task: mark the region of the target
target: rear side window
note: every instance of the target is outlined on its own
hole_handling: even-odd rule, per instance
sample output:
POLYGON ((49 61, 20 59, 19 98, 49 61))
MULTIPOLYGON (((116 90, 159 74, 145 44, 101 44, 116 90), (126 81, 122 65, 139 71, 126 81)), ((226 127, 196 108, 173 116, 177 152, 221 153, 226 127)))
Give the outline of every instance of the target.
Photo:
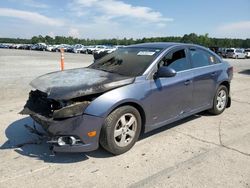
POLYGON ((190 49, 190 52, 192 64, 194 68, 207 66, 210 65, 218 63, 220 63, 220 61, 213 55, 208 52, 204 51, 206 50, 198 49, 190 49))
POLYGON ((191 68, 191 67, 188 61, 187 62, 186 54, 184 49, 179 49, 181 50, 175 50, 171 52, 168 53, 161 61, 159 65, 160 66, 167 66, 173 69, 178 72, 181 71, 186 70, 191 68))

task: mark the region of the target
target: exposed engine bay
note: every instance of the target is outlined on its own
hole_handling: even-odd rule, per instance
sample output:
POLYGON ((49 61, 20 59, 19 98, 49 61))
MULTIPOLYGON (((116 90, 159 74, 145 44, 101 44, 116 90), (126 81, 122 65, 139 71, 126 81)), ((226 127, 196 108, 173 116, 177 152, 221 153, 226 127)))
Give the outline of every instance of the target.
POLYGON ((29 98, 24 108, 20 113, 23 114, 35 115, 38 114, 48 118, 59 119, 67 118, 79 115, 81 115, 86 107, 89 105, 92 100, 98 96, 99 95, 90 95, 83 98, 85 99, 79 98, 65 101, 61 100, 59 101, 52 99, 47 98, 47 94, 37 90, 33 91, 30 91, 29 98))

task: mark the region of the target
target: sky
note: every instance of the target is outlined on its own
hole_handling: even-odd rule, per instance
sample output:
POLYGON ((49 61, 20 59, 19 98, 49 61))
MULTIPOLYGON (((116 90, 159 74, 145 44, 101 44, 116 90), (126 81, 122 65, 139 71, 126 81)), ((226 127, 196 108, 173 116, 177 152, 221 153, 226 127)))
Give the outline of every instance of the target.
POLYGON ((28 38, 39 35, 60 36, 70 36, 80 38, 101 39, 120 38, 136 38, 151 37, 182 36, 185 34, 194 33, 201 35, 208 33, 210 37, 223 38, 239 38, 243 39, 250 38, 250 0, 155 0, 0 0, 0 37, 28 38))

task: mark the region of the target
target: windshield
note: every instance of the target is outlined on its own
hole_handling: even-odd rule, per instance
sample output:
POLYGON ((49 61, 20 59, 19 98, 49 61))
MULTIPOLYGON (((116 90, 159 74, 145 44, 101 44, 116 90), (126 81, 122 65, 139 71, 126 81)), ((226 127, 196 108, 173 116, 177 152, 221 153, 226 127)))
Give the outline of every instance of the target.
POLYGON ((88 67, 91 68, 101 70, 109 72, 115 73, 126 76, 130 76, 132 77, 142 75, 143 73, 152 62, 158 55, 161 51, 163 49, 159 48, 146 48, 130 47, 126 47, 124 48, 120 48, 112 53, 107 55, 100 59, 96 61, 91 65, 88 67))
POLYGON ((234 52, 234 50, 232 49, 228 49, 227 52, 234 52))

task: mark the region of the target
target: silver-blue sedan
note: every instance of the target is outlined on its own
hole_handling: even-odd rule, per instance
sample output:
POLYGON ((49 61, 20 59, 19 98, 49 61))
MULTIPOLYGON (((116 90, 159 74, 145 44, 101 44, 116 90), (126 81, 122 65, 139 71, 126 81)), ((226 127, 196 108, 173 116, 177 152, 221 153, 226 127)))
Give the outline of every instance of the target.
POLYGON ((126 152, 135 144, 141 134, 179 120, 196 113, 207 110, 211 113, 217 115, 222 113, 231 104, 230 93, 230 83, 233 73, 233 68, 214 53, 208 49, 197 45, 176 43, 144 43, 120 48, 98 60, 86 68, 82 68, 50 73, 39 77, 32 81, 31 85, 35 90, 31 91, 29 98, 21 113, 29 115, 44 128, 48 135, 49 141, 53 146, 53 150, 57 152, 84 152, 96 150, 100 145, 108 151, 116 155, 126 152))

